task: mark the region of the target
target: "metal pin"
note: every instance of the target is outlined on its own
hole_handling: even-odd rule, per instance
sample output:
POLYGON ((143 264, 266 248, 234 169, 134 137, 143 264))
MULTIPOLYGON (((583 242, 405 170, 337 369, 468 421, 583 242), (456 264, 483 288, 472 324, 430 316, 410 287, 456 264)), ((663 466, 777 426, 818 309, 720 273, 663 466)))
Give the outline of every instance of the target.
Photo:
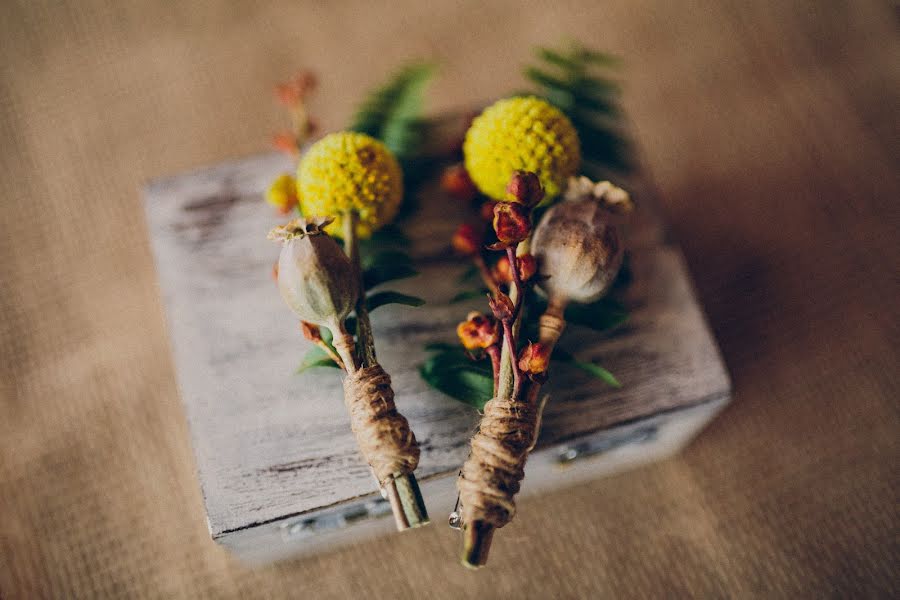
MULTIPOLYGON (((460 530, 462 527, 462 522, 460 512, 459 514, 460 496, 458 492, 457 496, 453 511, 449 514, 448 523, 449 527, 456 530, 460 530)), ((458 479, 461 475, 461 469, 458 473, 458 479)))

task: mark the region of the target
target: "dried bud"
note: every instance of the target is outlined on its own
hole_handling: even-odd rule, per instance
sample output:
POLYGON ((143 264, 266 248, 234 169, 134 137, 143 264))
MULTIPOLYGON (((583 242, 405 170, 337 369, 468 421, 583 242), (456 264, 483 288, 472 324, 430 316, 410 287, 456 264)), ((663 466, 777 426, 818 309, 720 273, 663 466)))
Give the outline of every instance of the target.
POLYGON ((273 280, 277 283, 278 279, 278 262, 276 261, 273 265, 272 267, 271 274, 273 280))
POLYGON ((454 250, 460 254, 467 256, 473 256, 480 252, 483 240, 482 237, 474 226, 470 224, 461 224, 454 234, 451 242, 454 250))
POLYGON ((540 343, 533 343, 529 342, 528 346, 521 351, 519 358, 518 365, 521 371, 530 375, 542 374, 546 372, 549 366, 550 356, 550 348, 540 343))
POLYGON ((489 305, 495 317, 501 321, 511 321, 514 315, 515 307, 511 299, 505 294, 500 291, 489 298, 489 305))
POLYGON ((278 284, 282 296, 290 308, 303 320, 315 324, 323 324, 331 328, 339 326, 352 310, 359 296, 359 284, 350 260, 337 243, 321 229, 332 220, 328 219, 315 219, 305 220, 301 218, 271 230, 269 239, 284 241, 279 260, 278 284))
POLYGON ((533 277, 537 270, 537 265, 534 256, 530 254, 524 254, 516 259, 521 281, 527 281, 533 277))
MULTIPOLYGON (((513 274, 510 268, 510 262, 506 256, 502 256, 492 269, 492 275, 498 283, 509 283, 513 281, 513 274)), ((533 277, 536 271, 536 262, 534 258, 531 254, 526 254, 516 258, 520 278, 523 282, 527 281, 533 277)))
POLYGON ((273 136, 272 143, 275 148, 280 151, 290 155, 295 155, 299 154, 299 148, 296 136, 290 132, 281 132, 273 136))
POLYGON ((492 268, 492 274, 495 280, 499 283, 510 283, 513 279, 513 275, 508 258, 504 254, 492 268))
POLYGON ((513 246, 526 239, 531 232, 531 221, 528 208, 521 204, 517 203, 498 202, 494 208, 493 226, 499 241, 498 247, 508 247, 513 246))
POLYGON ((458 164, 445 169, 441 178, 441 188, 456 198, 463 201, 471 201, 477 195, 478 191, 468 174, 463 164, 458 164))
POLYGON ((499 330, 495 321, 489 317, 477 312, 472 312, 467 317, 466 321, 459 323, 457 330, 457 334, 464 347, 468 350, 485 349, 498 343, 499 339, 499 330))
POLYGON ((479 213, 482 220, 486 222, 490 222, 493 220, 494 212, 495 201, 489 200, 483 203, 480 208, 479 213))
POLYGON ((317 82, 315 75, 309 71, 300 71, 290 80, 286 82, 278 84, 275 89, 275 94, 278 100, 284 105, 290 108, 294 107, 301 103, 316 86, 317 82))
POLYGON ((547 211, 536 228, 532 243, 532 250, 540 266, 540 273, 545 279, 538 284, 548 296, 564 302, 572 301, 584 303, 595 301, 605 293, 615 278, 621 265, 624 251, 614 220, 603 203, 592 196, 561 202, 547 211))
POLYGON ((318 342, 322 341, 321 331, 318 325, 305 321, 301 321, 301 328, 304 338, 313 342, 318 342))
POLYGON ((523 204, 527 207, 534 207, 543 199, 544 193, 539 178, 535 173, 528 171, 517 170, 513 174, 506 188, 507 198, 511 201, 523 204))

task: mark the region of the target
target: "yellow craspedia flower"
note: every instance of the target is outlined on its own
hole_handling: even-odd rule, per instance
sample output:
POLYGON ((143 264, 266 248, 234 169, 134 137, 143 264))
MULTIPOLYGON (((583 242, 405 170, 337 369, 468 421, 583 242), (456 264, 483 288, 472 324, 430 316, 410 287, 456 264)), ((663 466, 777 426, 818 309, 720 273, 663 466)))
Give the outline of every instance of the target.
POLYGON ((346 211, 355 210, 359 217, 357 235, 364 238, 393 219, 399 208, 403 193, 402 172, 393 154, 379 141, 365 134, 350 132, 337 132, 329 135, 316 142, 303 157, 298 168, 297 186, 301 213, 305 216, 335 217, 335 221, 324 229, 330 234, 342 236, 342 222, 346 211))
POLYGON ((266 199, 268 203, 276 207, 282 214, 286 214, 292 210, 297 204, 297 196, 296 183, 294 177, 289 174, 283 174, 274 180, 266 192, 266 199))
POLYGON ((473 122, 466 135, 463 147, 466 168, 472 180, 483 193, 497 200, 507 200, 505 190, 515 170, 524 170, 537 173, 548 200, 560 193, 569 177, 576 174, 581 159, 579 138, 573 125, 561 111, 544 100, 534 97, 515 97, 500 100, 483 111, 473 122))

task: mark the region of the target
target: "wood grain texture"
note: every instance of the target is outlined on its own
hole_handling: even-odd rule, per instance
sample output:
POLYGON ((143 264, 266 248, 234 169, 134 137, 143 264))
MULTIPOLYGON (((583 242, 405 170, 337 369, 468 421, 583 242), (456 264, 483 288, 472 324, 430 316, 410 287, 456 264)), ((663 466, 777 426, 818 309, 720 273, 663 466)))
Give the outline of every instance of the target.
POLYGON ((11 0, 0 3, 0 470, 0 593, 4 598, 479 598, 890 598, 900 596, 900 517, 897 314, 889 308, 898 296, 898 249, 900 41, 895 8, 883 1, 660 0, 339 3, 206 1, 189 3, 11 0), (636 136, 734 382, 736 400, 683 454, 660 464, 525 500, 484 573, 464 573, 455 562, 459 536, 444 527, 432 527, 262 569, 247 568, 210 541, 147 234, 140 191, 148 179, 266 150, 269 134, 287 125, 270 96, 270 86, 300 66, 317 68, 322 84, 313 109, 325 132, 343 127, 362 93, 405 59, 427 57, 442 68, 428 102, 435 114, 522 87, 519 70, 533 44, 552 44, 566 35, 623 56, 624 108, 634 121, 636 136))
MULTIPOLYGON (((170 322, 175 364, 190 425, 212 536, 318 509, 372 493, 374 482, 349 430, 339 371, 324 368, 293 375, 309 344, 301 338, 295 316, 285 307, 271 279, 271 266, 280 248, 263 235, 283 219, 263 203, 263 191, 272 178, 292 167, 284 157, 272 154, 242 160, 155 182, 146 190, 146 208, 160 281, 170 322)), ((600 362, 615 372, 625 386, 619 390, 562 367, 546 388, 553 399, 545 411, 540 444, 547 446, 664 412, 728 398, 730 386, 720 356, 695 298, 678 251, 665 243, 649 185, 636 178, 633 188, 639 207, 629 241, 635 282, 626 299, 633 312, 626 326, 607 336, 572 326, 562 341, 583 359, 600 362)), ((372 315, 380 361, 391 375, 399 409, 409 420, 422 449, 418 478, 454 475, 468 454, 468 440, 478 421, 475 411, 430 389, 417 373, 429 341, 455 342, 455 326, 471 309, 485 309, 483 298, 460 304, 448 303, 460 291, 458 280, 469 263, 450 252, 449 239, 464 216, 463 207, 430 182, 419 193, 417 212, 404 226, 420 276, 386 285, 427 299, 424 308, 386 306, 372 315)), ((440 514, 452 507, 431 507, 440 514)))

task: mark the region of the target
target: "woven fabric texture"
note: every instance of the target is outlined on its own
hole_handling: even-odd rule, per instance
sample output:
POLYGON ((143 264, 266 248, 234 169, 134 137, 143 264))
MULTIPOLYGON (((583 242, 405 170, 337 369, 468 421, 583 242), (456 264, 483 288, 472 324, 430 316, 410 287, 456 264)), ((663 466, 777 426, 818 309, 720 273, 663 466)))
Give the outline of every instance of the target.
POLYGON ((0 572, 0 598, 302 598, 896 597, 900 591, 898 356, 898 105, 900 46, 890 3, 739 1, 486 2, 48 2, 7 0, 0 5, 0 572), (423 57, 439 60, 442 74, 430 96, 434 112, 496 97, 522 86, 519 70, 534 43, 555 43, 566 35, 625 56, 624 102, 644 154, 734 379, 736 401, 683 454, 662 464, 521 502, 517 519, 497 538, 488 569, 472 574, 456 564, 458 535, 441 524, 320 556, 257 569, 245 568, 209 540, 173 371, 141 203, 141 182, 157 176, 267 149, 268 137, 287 125, 270 88, 301 65, 316 68, 322 83, 311 108, 325 130, 340 128, 363 93, 403 60, 423 57))

